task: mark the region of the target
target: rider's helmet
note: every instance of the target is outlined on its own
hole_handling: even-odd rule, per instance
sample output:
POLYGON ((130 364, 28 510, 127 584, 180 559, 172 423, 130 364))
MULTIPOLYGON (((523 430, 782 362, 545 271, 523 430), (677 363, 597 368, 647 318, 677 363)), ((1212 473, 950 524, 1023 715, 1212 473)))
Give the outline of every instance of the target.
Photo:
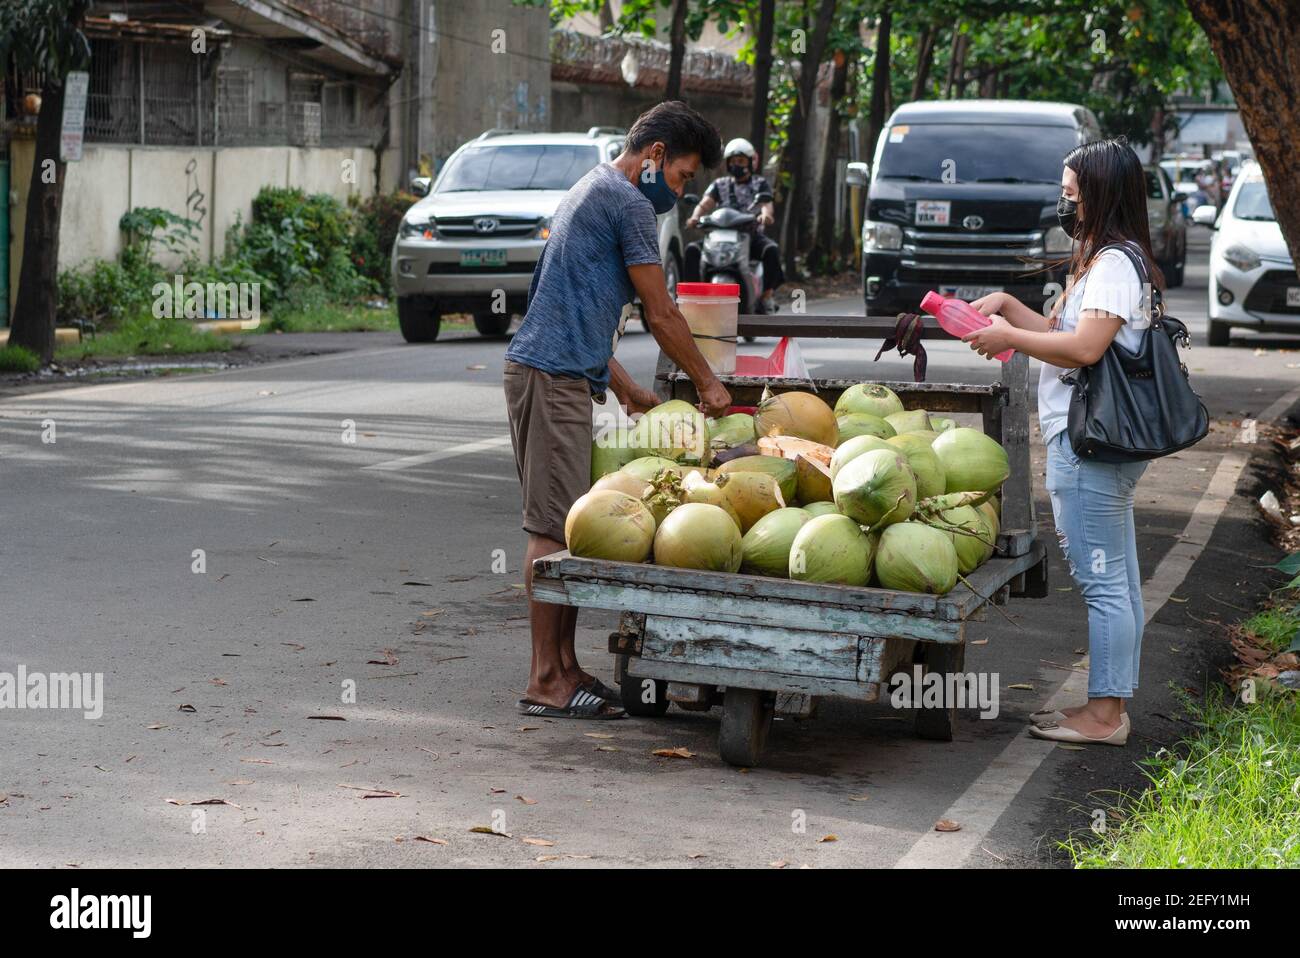
POLYGON ((752 144, 745 138, 735 138, 726 144, 724 151, 724 165, 734 156, 742 155, 748 158, 751 172, 756 172, 757 160, 757 154, 752 144))

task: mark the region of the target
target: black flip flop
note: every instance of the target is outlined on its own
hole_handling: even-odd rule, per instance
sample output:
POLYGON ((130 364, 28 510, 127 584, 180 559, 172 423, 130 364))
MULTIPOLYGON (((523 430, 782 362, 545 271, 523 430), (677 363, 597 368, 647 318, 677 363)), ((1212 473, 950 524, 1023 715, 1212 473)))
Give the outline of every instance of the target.
POLYGON ((613 707, 603 698, 580 687, 575 689, 567 705, 563 708, 532 702, 526 699, 520 699, 517 704, 520 712, 529 716, 547 718, 604 720, 624 718, 626 714, 623 709, 613 707))
POLYGON ((580 687, 592 694, 604 699, 611 704, 618 705, 622 704, 621 692, 606 685, 598 678, 593 677, 591 682, 580 687))

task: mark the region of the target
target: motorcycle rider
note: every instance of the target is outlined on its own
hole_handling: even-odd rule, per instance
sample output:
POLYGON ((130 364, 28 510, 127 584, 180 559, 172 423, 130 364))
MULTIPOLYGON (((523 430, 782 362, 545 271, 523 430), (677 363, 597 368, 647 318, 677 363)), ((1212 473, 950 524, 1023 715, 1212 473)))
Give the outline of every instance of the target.
MULTIPOLYGON (((743 138, 735 138, 724 147, 724 162, 729 175, 714 180, 686 223, 687 228, 698 226, 700 219, 721 205, 743 212, 752 212, 751 204, 755 196, 764 192, 771 194, 772 190, 767 180, 757 172, 757 154, 751 143, 743 138)), ((776 313, 774 292, 784 281, 778 244, 763 233, 763 227, 774 224, 774 203, 768 200, 757 209, 757 220, 750 241, 751 255, 761 260, 763 267, 763 305, 766 313, 776 313)), ((701 246, 698 241, 687 245, 683 267, 683 278, 689 282, 701 282, 701 246)))

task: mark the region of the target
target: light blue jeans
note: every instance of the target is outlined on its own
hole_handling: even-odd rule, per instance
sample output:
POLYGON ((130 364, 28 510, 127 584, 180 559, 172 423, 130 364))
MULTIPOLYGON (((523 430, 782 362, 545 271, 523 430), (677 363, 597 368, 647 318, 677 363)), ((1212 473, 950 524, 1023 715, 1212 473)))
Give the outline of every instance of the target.
POLYGON ((1138 685, 1140 651, 1144 619, 1133 510, 1135 486, 1147 467, 1145 462, 1115 464, 1080 460, 1073 450, 1065 429, 1048 441, 1046 483, 1054 513, 1057 534, 1071 575, 1083 594, 1088 611, 1090 668, 1088 698, 1111 697, 1130 698, 1138 685))

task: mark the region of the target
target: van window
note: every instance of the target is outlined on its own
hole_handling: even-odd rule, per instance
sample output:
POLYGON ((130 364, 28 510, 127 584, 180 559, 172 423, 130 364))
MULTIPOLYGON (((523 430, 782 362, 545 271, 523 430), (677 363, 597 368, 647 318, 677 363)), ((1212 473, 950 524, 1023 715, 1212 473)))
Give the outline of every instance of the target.
POLYGON ((1070 127, 957 124, 909 124, 895 124, 885 131, 882 155, 877 173, 878 177, 942 181, 947 168, 957 182, 1039 182, 1060 184, 1064 156, 1079 143, 1079 132, 1070 127))
POLYGON ((437 193, 490 190, 567 190, 601 161, 598 147, 559 144, 518 146, 492 145, 476 146, 465 149, 443 170, 437 186, 437 193))

